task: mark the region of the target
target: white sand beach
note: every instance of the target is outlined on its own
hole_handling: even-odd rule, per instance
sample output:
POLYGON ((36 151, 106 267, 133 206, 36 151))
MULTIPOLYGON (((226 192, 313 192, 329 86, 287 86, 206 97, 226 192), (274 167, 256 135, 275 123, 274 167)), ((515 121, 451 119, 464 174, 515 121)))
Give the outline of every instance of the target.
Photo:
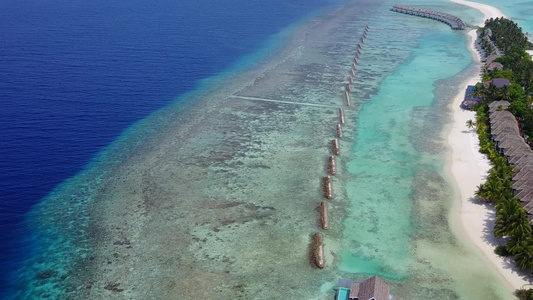
MULTIPOLYGON (((504 242, 494 237, 493 232, 495 213, 494 207, 479 199, 475 199, 474 194, 478 185, 483 183, 490 168, 490 162, 483 154, 479 153, 479 141, 474 129, 467 128, 466 123, 469 119, 475 121, 475 112, 462 110, 460 107, 467 85, 474 85, 480 81, 480 77, 476 76, 467 80, 461 85, 453 102, 453 124, 448 139, 449 144, 452 149, 451 171, 458 188, 460 199, 460 218, 464 233, 509 284, 511 289, 519 289, 522 285, 530 283, 531 278, 524 273, 517 270, 512 260, 503 258, 494 253, 494 247, 504 242)), ((450 0, 450 1, 476 8, 482 12, 485 19, 504 16, 500 10, 488 5, 462 0, 450 0)), ((480 56, 475 47, 476 31, 472 29, 469 33, 469 49, 476 61, 480 62, 480 56)))

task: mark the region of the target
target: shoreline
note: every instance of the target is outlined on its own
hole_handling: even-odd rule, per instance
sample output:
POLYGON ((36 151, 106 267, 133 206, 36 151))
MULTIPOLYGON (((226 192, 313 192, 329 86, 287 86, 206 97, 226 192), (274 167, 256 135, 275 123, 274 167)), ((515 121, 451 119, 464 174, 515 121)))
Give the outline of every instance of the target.
MULTIPOLYGON (((503 278, 513 290, 518 289, 525 284, 530 284, 530 277, 524 272, 519 271, 512 259, 499 256, 494 253, 494 248, 503 243, 503 239, 494 237, 493 230, 495 219, 495 208, 485 201, 474 198, 476 187, 485 181, 487 174, 491 167, 490 162, 486 156, 479 152, 479 143, 477 134, 474 129, 467 128, 466 121, 470 119, 475 120, 477 114, 473 111, 467 111, 460 108, 467 85, 474 85, 482 79, 477 75, 467 79, 460 85, 458 93, 454 98, 452 105, 453 122, 447 140, 451 150, 451 162, 449 168, 454 179, 458 194, 460 203, 453 203, 457 206, 460 230, 490 263, 493 267, 503 278)), ((461 0, 449 0, 452 2, 468 6, 479 10, 483 15, 483 22, 490 18, 505 16, 498 8, 489 5, 461 0)), ((481 59, 475 48, 476 30, 470 30, 468 34, 468 48, 472 55, 475 62, 479 64, 481 59)))

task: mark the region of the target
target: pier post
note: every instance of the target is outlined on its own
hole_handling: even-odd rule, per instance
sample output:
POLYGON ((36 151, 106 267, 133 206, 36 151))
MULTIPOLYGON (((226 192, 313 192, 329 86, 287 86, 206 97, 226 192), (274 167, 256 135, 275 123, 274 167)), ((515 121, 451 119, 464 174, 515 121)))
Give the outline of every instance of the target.
POLYGON ((355 71, 352 67, 351 72, 352 76, 355 76, 355 71))
POLYGON ((349 94, 346 90, 345 95, 346 105, 349 106, 351 106, 350 97, 349 98, 349 94))
POLYGON ((329 220, 327 203, 326 201, 322 201, 320 204, 319 208, 320 216, 320 221, 322 229, 327 230, 329 229, 329 220))
POLYGON ((332 199, 333 197, 332 185, 332 181, 331 176, 325 176, 327 177, 323 177, 323 196, 328 199, 332 199))
POLYGON ((342 128, 341 124, 337 124, 337 134, 338 138, 342 138, 343 136, 342 132, 342 128))
POLYGON ((316 233, 313 235, 312 248, 312 261, 314 266, 321 269, 324 268, 324 260, 323 241, 322 234, 320 233, 316 233))
POLYGON ((341 108, 339 108, 339 119, 341 124, 345 124, 344 110, 341 108))
POLYGON ((351 76, 349 76, 349 83, 352 84, 353 84, 353 77, 351 76))
POLYGON ((351 92, 351 87, 349 83, 348 84, 347 83, 345 87, 347 92, 351 92))
POLYGON ((358 62, 358 58, 355 58, 355 63, 357 66, 358 62))
POLYGON ((331 144, 332 148, 332 152, 333 154, 338 156, 339 154, 340 156, 340 149, 338 139, 333 139, 335 140, 332 140, 331 144))
POLYGON ((330 156, 328 159, 327 166, 328 173, 332 175, 336 175, 336 167, 335 160, 334 156, 330 156))

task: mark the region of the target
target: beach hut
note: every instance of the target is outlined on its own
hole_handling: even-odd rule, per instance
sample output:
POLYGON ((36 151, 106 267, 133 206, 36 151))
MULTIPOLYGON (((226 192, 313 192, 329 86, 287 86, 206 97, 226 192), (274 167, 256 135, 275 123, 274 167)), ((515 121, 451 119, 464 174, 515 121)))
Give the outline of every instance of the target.
POLYGON ((494 54, 489 55, 486 60, 487 61, 485 61, 487 65, 489 65, 493 63, 494 61, 495 60, 499 58, 501 56, 495 53, 492 53, 494 54))
POLYGON ((491 71, 489 72, 496 71, 500 71, 504 68, 502 64, 498 62, 493 62, 487 66, 487 71, 491 71))
POLYGON ((493 102, 489 104, 489 112, 499 111, 502 110, 507 110, 510 105, 511 104, 507 101, 499 100, 501 101, 493 101, 493 102))

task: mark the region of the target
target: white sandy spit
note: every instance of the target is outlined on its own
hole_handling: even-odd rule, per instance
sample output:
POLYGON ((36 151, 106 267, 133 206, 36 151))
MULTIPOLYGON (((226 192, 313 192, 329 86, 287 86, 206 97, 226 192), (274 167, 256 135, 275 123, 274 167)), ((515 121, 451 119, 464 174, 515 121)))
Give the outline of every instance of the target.
MULTIPOLYGON (((475 112, 462 110, 460 107, 467 85, 474 85, 482 79, 478 75, 467 80, 461 85, 453 102, 453 124, 448 139, 449 144, 452 149, 451 171, 458 188, 460 199, 460 219, 462 223, 462 230, 475 246, 509 284, 512 289, 519 289, 525 284, 529 284, 531 279, 526 273, 518 271, 512 260, 498 256, 494 252, 495 246, 503 244, 502 240, 494 237, 493 232, 495 213, 494 207, 479 199, 475 199, 474 195, 478 185, 482 184, 485 180, 491 163, 484 154, 479 153, 479 141, 474 129, 467 128, 466 123, 469 119, 475 121, 475 112)), ((500 10, 491 6, 463 0, 449 0, 454 2, 475 8, 481 11, 485 19, 504 16, 500 10)), ((481 58, 475 49, 476 30, 471 30, 469 34, 469 48, 475 60, 479 62, 481 58)))

